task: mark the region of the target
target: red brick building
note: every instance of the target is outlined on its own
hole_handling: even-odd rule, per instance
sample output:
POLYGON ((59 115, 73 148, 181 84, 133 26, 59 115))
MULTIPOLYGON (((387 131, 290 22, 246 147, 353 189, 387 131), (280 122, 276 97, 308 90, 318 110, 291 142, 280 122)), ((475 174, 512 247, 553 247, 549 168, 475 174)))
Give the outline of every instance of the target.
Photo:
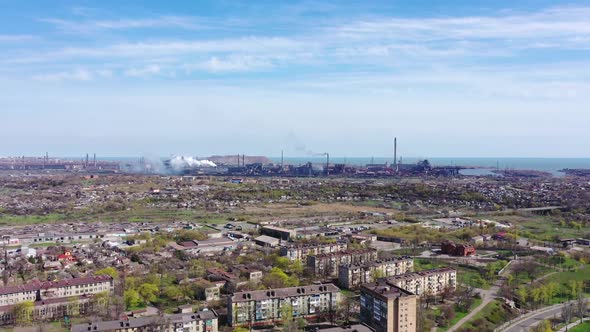
POLYGON ((476 250, 474 246, 466 244, 456 244, 451 241, 446 241, 441 244, 441 253, 454 256, 471 256, 476 254, 476 250))

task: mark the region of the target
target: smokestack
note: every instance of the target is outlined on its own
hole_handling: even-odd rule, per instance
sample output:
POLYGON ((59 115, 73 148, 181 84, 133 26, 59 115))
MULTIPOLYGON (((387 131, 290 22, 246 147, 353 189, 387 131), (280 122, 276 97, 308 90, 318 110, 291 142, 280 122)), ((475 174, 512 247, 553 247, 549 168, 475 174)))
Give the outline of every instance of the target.
POLYGON ((242 157, 242 166, 245 166, 245 154, 243 154, 242 157))
POLYGON ((281 171, 284 167, 284 153, 282 149, 281 152, 281 171))
POLYGON ((239 168, 240 164, 240 154, 238 154, 237 157, 237 165, 239 168))
POLYGON ((397 139, 398 138, 394 137, 394 166, 397 166, 397 139))
POLYGON ((326 163, 326 175, 329 175, 329 153, 326 153, 327 160, 326 163))
POLYGON ((97 167, 97 163, 96 154, 95 152, 93 158, 93 163, 95 168, 97 167))
POLYGON ((89 155, 87 152, 86 156, 85 167, 88 167, 89 161, 89 155))

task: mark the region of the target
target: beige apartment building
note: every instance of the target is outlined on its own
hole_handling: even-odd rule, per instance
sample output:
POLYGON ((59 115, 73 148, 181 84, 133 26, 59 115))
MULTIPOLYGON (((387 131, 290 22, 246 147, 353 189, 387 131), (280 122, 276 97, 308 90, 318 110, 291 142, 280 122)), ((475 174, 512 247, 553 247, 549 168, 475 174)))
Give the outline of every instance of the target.
POLYGON ((7 305, 11 305, 26 301, 41 301, 49 299, 72 297, 76 296, 97 294, 103 292, 112 292, 114 287, 113 279, 108 275, 97 276, 55 281, 51 282, 33 282, 28 284, 4 287, 0 288, 0 306, 7 305))
POLYGON ((316 285, 264 290, 235 293, 228 298, 228 322, 231 327, 242 326, 252 327, 272 325, 276 322, 281 322, 281 308, 288 305, 292 307, 292 313, 294 318, 301 317, 308 319, 320 316, 322 314, 334 313, 337 308, 339 300, 340 289, 333 284, 322 284, 316 285))
POLYGON ((418 296, 411 293, 387 282, 380 280, 380 281, 362 285, 360 288, 360 318, 361 322, 371 327, 377 332, 417 332, 417 304, 418 296))
POLYGON ((151 316, 112 321, 104 321, 73 325, 71 329, 72 332, 145 332, 207 332, 218 332, 218 316, 213 310, 205 310, 194 313, 188 313, 168 314, 161 316, 151 316))
POLYGON ((397 276, 393 276, 386 279, 387 283, 403 289, 407 291, 420 296, 427 295, 438 295, 449 289, 455 290, 457 285, 456 270, 449 268, 439 268, 404 274, 397 276))
POLYGON ((284 246, 280 248, 280 255, 287 258, 292 261, 299 260, 305 262, 308 256, 321 254, 325 254, 344 251, 347 250, 347 244, 343 242, 336 242, 338 243, 315 244, 306 244, 298 245, 284 246))
POLYGON ((381 260, 364 264, 360 264, 352 265, 348 264, 340 265, 338 277, 340 286, 347 289, 354 289, 365 283, 370 283, 379 278, 384 278, 403 274, 413 272, 414 266, 414 262, 412 258, 408 257, 396 257, 386 260, 381 260))
POLYGON ((307 267, 308 271, 312 272, 319 276, 332 277, 336 277, 338 274, 339 265, 350 264, 358 264, 363 265, 377 260, 377 249, 358 249, 356 250, 350 250, 325 254, 320 254, 307 257, 307 267))

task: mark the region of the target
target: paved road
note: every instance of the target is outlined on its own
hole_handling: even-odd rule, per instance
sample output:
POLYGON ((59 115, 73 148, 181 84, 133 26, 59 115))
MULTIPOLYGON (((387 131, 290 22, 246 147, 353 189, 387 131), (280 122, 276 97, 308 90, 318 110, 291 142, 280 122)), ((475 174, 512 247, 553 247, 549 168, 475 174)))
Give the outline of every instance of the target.
POLYGON ((519 320, 515 323, 502 330, 502 332, 524 332, 533 327, 537 325, 544 320, 549 319, 555 317, 559 317, 561 313, 561 309, 564 304, 559 305, 548 308, 541 309, 530 314, 526 318, 519 320))
POLYGON ((467 322, 486 306, 488 304, 493 301, 499 289, 499 282, 488 290, 484 290, 480 289, 479 293, 482 299, 481 304, 474 309, 467 315, 464 317, 453 326, 446 331, 449 332, 453 332, 460 328, 464 324, 467 322))

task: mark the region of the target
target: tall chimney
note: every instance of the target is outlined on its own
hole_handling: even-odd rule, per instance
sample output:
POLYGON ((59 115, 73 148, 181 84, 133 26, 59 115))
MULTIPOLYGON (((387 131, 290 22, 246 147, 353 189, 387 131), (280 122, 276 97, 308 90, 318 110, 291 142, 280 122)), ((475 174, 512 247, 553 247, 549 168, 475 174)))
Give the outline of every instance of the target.
POLYGON ((397 171, 397 139, 398 138, 394 137, 394 167, 397 171))
POLYGON ((284 153, 282 149, 281 151, 281 169, 283 169, 284 165, 284 153))
POLYGON ((326 163, 326 175, 329 175, 329 153, 326 153, 327 160, 326 163))
POLYGON ((89 161, 89 155, 87 152, 86 156, 85 167, 88 167, 89 161))
POLYGON ((94 166, 96 169, 97 165, 96 152, 95 154, 94 152, 93 159, 94 166))
POLYGON ((245 154, 243 154, 242 157, 242 166, 245 166, 245 154))

